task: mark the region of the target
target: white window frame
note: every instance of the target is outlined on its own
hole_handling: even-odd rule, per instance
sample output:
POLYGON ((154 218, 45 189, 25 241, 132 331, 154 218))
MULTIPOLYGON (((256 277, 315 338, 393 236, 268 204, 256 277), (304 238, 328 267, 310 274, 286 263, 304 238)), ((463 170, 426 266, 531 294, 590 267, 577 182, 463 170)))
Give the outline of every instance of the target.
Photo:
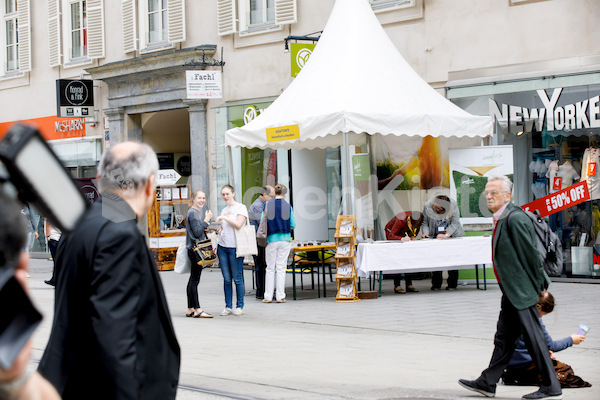
POLYGON ((168 0, 142 0, 144 4, 145 14, 143 19, 145 28, 144 33, 144 40, 147 46, 151 46, 162 45, 168 42, 168 0), (154 31, 150 31, 150 17, 151 13, 158 17, 156 21, 159 29, 154 31), (150 11, 149 6, 149 2, 156 2, 158 5, 158 9, 154 11, 150 11), (150 37, 154 33, 159 35, 162 37, 153 39, 152 41, 150 37))
MULTIPOLYGON (((275 5, 275 0, 272 0, 273 4, 273 18, 270 22, 269 20, 258 23, 251 23, 250 12, 251 14, 251 0, 238 0, 239 35, 242 36, 257 34, 268 32, 275 30, 281 30, 282 26, 277 25, 274 17, 275 11, 274 9, 275 5)), ((267 5, 267 0, 257 0, 262 1, 265 6, 267 5)), ((265 19, 267 15, 267 10, 265 7, 264 12, 265 19)))
POLYGON ((397 9, 408 8, 415 6, 415 0, 369 0, 372 8, 375 12, 380 11, 389 11, 397 9))
POLYGON ((66 5, 67 11, 62 14, 66 16, 63 24, 65 27, 66 33, 64 37, 68 40, 67 41, 65 60, 69 60, 69 62, 75 62, 89 59, 88 58, 88 25, 87 4, 86 0, 67 0, 66 5), (77 3, 79 6, 79 25, 75 27, 73 25, 73 8, 77 3), (74 33, 76 33, 79 37, 81 52, 74 56, 74 33))
MULTIPOLYGON (((186 38, 185 9, 185 0, 164 0, 165 7, 161 12, 165 13, 159 20, 160 27, 162 32, 162 39, 150 42, 149 37, 150 29, 148 0, 137 0, 137 13, 139 24, 138 28, 139 50, 141 54, 174 48, 176 43, 184 42, 186 38)), ((158 0, 160 4, 163 0, 158 0)), ((129 51, 133 50, 130 46, 129 51)))
POLYGON ((13 10, 9 13, 6 12, 6 0, 2 0, 2 31, 1 35, 2 53, 0 57, 2 61, 2 75, 14 73, 19 70, 18 34, 18 9, 17 0, 10 0, 13 4, 13 10), (12 21, 13 27, 13 37, 14 43, 9 44, 9 39, 7 33, 7 24, 12 21), (8 56, 9 46, 13 47, 11 50, 14 65, 10 66, 8 64, 8 56))
POLYGON ((14 0, 12 4, 14 8, 10 13, 6 13, 6 0, 1 0, 0 7, 0 19, 2 23, 0 30, 0 79, 20 77, 31 70, 31 60, 30 39, 31 35, 30 22, 30 0, 14 0), (12 21, 16 30, 13 32, 15 42, 9 46, 12 46, 14 63, 9 70, 7 52, 9 44, 7 39, 6 24, 12 21))

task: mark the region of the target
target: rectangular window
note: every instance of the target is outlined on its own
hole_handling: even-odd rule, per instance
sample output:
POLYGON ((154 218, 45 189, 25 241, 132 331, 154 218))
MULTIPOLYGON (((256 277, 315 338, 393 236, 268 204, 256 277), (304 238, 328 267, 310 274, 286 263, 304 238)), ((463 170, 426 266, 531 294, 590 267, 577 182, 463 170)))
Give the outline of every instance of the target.
POLYGON ((148 21, 147 44, 152 44, 168 41, 168 27, 167 0, 148 0, 148 21))
POLYGON ((15 71, 19 69, 18 54, 18 24, 16 0, 5 0, 3 20, 4 20, 4 27, 5 59, 4 72, 15 71))
POLYGON ((77 1, 70 4, 70 36, 71 44, 70 59, 72 60, 85 57, 87 56, 87 22, 86 1, 77 1))
POLYGON ((269 24, 273 24, 275 20, 275 11, 274 0, 250 0, 249 16, 247 20, 250 26, 257 25, 269 24))
POLYGON ((415 0, 370 0, 370 3, 373 10, 378 10, 388 8, 400 8, 411 7, 415 5, 415 0))

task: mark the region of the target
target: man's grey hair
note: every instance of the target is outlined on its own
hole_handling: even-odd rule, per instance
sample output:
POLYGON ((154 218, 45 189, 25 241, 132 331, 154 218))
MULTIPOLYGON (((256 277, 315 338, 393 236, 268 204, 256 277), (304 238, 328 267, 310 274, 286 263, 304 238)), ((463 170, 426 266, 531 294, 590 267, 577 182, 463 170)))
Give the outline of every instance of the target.
POLYGON ((109 191, 136 191, 145 186, 152 175, 157 173, 159 167, 157 155, 149 145, 139 143, 129 152, 115 150, 118 146, 109 148, 104 154, 98 166, 98 171, 100 187, 100 192, 109 191))
POLYGON ((498 175, 496 176, 492 176, 488 178, 488 183, 494 181, 498 181, 498 180, 502 182, 502 186, 503 190, 509 193, 512 193, 512 189, 513 185, 512 181, 506 176, 504 175, 498 175))

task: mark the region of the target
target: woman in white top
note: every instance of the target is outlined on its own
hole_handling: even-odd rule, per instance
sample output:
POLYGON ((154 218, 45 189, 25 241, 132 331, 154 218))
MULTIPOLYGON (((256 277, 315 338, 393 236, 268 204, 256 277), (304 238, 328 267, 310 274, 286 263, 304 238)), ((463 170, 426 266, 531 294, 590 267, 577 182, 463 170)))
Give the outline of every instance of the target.
POLYGON ((221 312, 220 316, 226 316, 230 314, 239 315, 243 315, 244 298, 243 261, 244 257, 236 257, 236 243, 235 230, 241 228, 248 217, 248 212, 246 206, 235 201, 235 193, 234 188, 230 185, 224 185, 221 191, 222 197, 227 205, 216 220, 218 222, 222 222, 219 237, 217 254, 222 274, 224 279, 225 309, 221 312), (236 286, 236 309, 232 308, 232 279, 236 286))

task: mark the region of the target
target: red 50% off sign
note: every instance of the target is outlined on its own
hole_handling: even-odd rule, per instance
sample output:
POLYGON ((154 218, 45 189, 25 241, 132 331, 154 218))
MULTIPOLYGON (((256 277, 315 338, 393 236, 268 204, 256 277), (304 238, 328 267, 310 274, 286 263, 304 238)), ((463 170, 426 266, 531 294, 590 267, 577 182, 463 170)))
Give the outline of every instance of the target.
POLYGON ((541 216, 544 217, 586 201, 590 200, 590 196, 586 180, 581 182, 573 185, 544 197, 540 198, 521 207, 524 209, 530 211, 539 210, 541 216))

